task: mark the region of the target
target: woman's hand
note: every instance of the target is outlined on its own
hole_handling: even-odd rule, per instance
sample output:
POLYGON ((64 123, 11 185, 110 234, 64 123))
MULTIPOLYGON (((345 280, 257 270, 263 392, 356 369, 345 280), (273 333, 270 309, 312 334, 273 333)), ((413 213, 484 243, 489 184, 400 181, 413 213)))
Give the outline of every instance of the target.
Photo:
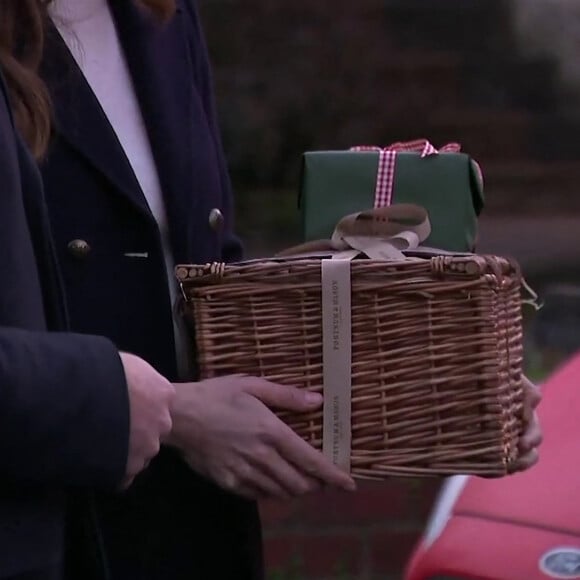
POLYGON ((542 442, 542 432, 538 420, 536 409, 541 400, 541 396, 540 389, 524 376, 524 415, 526 422, 526 430, 519 443, 519 448, 520 456, 516 463, 514 471, 524 471, 536 464, 539 458, 538 449, 542 442))
POLYGON ((167 442, 181 450, 185 459, 194 471, 212 480, 226 490, 251 499, 259 499, 268 497, 289 498, 315 491, 326 485, 351 491, 355 489, 355 483, 350 477, 288 427, 267 407, 300 412, 313 411, 321 405, 322 399, 320 395, 271 383, 263 379, 251 377, 230 376, 193 383, 175 384, 176 394, 172 408, 173 430, 167 442))

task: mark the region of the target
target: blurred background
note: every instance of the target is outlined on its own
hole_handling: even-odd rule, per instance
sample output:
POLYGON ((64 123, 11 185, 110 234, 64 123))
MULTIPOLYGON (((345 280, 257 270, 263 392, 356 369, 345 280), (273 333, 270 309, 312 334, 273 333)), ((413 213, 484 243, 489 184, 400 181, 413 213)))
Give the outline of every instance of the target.
MULTIPOLYGON (((398 141, 426 137, 437 147, 456 141, 481 164, 485 179, 486 206, 481 218, 478 251, 511 255, 519 261, 529 284, 539 293, 545 305, 539 313, 527 312, 526 363, 528 373, 538 382, 580 346, 580 70, 580 2, 568 0, 199 0, 212 62, 224 142, 236 195, 237 227, 251 256, 265 255, 300 240, 297 202, 301 154, 308 150, 341 149, 360 144, 385 145, 398 141)), ((266 548, 271 580, 400 578, 401 569, 423 525, 439 481, 395 480, 380 484, 366 484, 354 498, 329 493, 286 505, 265 505, 266 548)))

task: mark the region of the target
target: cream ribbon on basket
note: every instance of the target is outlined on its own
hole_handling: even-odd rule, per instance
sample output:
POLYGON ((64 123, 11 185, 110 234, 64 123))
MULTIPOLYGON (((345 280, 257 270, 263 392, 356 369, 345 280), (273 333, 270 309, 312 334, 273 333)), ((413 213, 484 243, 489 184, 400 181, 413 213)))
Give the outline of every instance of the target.
POLYGON ((339 221, 330 239, 310 241, 287 249, 277 254, 280 258, 318 257, 327 256, 331 259, 351 259, 361 254, 371 259, 384 260, 397 260, 406 259, 404 251, 421 250, 435 254, 440 254, 445 252, 422 247, 422 243, 430 236, 431 228, 427 212, 423 207, 413 204, 395 204, 390 206, 372 209, 348 215, 339 221))
POLYGON ((333 463, 346 471, 350 471, 352 440, 351 418, 352 362, 351 291, 351 260, 363 253, 370 259, 385 260, 397 260, 406 259, 405 250, 418 249, 432 231, 425 208, 410 204, 399 204, 349 215, 340 220, 330 240, 320 240, 299 245, 280 253, 280 257, 304 257, 326 255, 321 262, 321 287, 323 354, 323 390, 324 396, 323 419, 323 452, 333 463))

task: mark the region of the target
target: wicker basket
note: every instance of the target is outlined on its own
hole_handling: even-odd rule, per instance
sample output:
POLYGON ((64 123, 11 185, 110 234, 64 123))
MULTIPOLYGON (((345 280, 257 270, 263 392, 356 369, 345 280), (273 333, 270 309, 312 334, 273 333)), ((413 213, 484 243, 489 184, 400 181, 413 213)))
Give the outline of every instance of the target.
MULTIPOLYGON (((501 257, 468 255, 408 256, 402 260, 353 259, 349 264, 351 289, 350 319, 351 323, 350 470, 357 477, 380 478, 392 475, 433 475, 474 474, 491 477, 505 475, 518 457, 517 444, 523 425, 521 290, 522 281, 517 266, 501 257)), ((230 265, 218 264, 179 266, 176 271, 185 297, 185 311, 195 330, 198 362, 202 379, 231 374, 261 376, 286 385, 322 392, 324 383, 322 278, 322 258, 263 259, 230 265)), ((323 411, 306 414, 278 412, 296 432, 318 448, 323 449, 323 411)))

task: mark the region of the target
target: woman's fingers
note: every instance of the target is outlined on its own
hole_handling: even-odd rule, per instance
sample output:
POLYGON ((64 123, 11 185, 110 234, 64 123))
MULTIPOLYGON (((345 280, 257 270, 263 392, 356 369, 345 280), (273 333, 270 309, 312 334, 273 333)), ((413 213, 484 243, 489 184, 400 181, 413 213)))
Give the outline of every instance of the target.
POLYGON ((274 442, 279 453, 287 462, 295 466, 300 473, 327 485, 349 491, 354 491, 357 487, 351 476, 335 465, 325 456, 300 437, 286 425, 283 424, 274 442))
POLYGON ((232 491, 253 499, 275 498, 282 500, 287 500, 293 496, 284 485, 280 484, 276 477, 272 477, 264 470, 263 466, 245 463, 239 468, 232 491))
POLYGON ((278 453, 275 449, 265 448, 264 452, 260 454, 256 454, 251 460, 255 465, 259 469, 273 479, 289 496, 294 497, 299 496, 319 490, 321 487, 320 483, 308 475, 300 472, 294 465, 290 463, 278 453))

